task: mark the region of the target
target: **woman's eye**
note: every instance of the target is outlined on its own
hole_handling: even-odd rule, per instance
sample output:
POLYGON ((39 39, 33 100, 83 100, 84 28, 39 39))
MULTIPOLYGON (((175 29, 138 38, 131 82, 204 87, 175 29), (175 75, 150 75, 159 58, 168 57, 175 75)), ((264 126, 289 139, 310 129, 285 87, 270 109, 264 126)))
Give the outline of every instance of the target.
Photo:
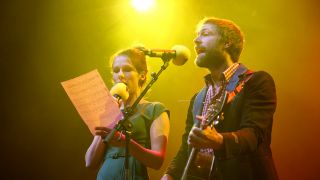
POLYGON ((119 73, 121 69, 122 72, 130 72, 134 70, 134 68, 130 66, 124 66, 120 67, 114 67, 113 69, 113 73, 119 73))
POLYGON ((122 70, 125 72, 129 72, 133 70, 134 69, 128 66, 125 67, 124 66, 122 70))
POLYGON ((113 72, 116 73, 118 73, 120 69, 118 68, 113 68, 113 72))

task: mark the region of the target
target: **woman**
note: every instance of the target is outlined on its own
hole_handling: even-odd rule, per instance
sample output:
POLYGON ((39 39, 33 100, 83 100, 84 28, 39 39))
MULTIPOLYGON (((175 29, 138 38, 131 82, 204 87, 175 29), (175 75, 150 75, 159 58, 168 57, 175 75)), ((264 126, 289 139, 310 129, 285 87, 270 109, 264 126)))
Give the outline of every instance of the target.
MULTIPOLYGON (((132 122, 133 126, 129 148, 130 156, 129 161, 130 179, 148 179, 147 168, 159 169, 161 166, 164 160, 170 125, 169 124, 169 112, 160 102, 149 102, 142 99, 137 106, 136 110, 131 117, 130 120, 132 122)), ((92 143, 85 154, 86 166, 92 168, 100 168, 96 179, 124 179, 125 175, 124 161, 125 147, 125 136, 117 132, 115 135, 107 144, 102 141, 107 135, 110 129, 103 127, 96 127, 96 132, 92 143)), ((111 59, 112 63, 113 81, 116 83, 123 83, 127 85, 129 96, 127 100, 121 102, 121 107, 127 107, 131 106, 140 94, 146 81, 147 66, 145 56, 142 52, 137 49, 133 48, 117 52, 111 59)))

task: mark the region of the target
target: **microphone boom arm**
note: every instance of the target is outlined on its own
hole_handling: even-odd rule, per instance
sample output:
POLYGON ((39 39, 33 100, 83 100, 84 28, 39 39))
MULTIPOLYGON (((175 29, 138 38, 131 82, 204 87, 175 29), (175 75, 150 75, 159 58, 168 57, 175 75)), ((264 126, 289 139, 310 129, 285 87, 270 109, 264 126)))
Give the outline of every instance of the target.
POLYGON ((178 53, 174 50, 168 50, 152 49, 147 49, 143 47, 138 47, 139 51, 140 50, 146 55, 150 57, 160 57, 163 61, 165 63, 171 59, 172 59, 176 58, 177 54, 178 53))

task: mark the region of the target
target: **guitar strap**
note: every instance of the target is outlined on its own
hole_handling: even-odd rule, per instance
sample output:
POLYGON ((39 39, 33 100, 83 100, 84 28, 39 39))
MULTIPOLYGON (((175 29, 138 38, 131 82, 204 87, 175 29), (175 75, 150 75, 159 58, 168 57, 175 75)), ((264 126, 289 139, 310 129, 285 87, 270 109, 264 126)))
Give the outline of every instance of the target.
MULTIPOLYGON (((252 76, 254 72, 254 71, 248 69, 241 65, 237 71, 235 72, 234 76, 229 82, 226 88, 227 92, 228 95, 226 104, 232 101, 237 94, 241 91, 245 84, 252 76)), ((195 124, 199 122, 196 119, 196 115, 201 115, 204 103, 203 102, 205 98, 208 88, 206 87, 204 87, 197 95, 193 104, 193 116, 194 122, 195 124)))
POLYGON ((238 93, 240 93, 244 86, 247 81, 251 78, 254 73, 254 71, 250 70, 245 70, 247 71, 243 74, 239 76, 241 76, 241 78, 238 82, 236 87, 232 90, 234 91, 229 91, 228 94, 227 103, 231 102, 238 93))
MULTIPOLYGON (((228 95, 226 104, 230 103, 235 97, 238 93, 240 93, 244 86, 247 81, 253 76, 254 72, 251 70, 245 69, 245 73, 244 73, 240 75, 239 76, 238 82, 236 82, 236 85, 233 91, 228 91, 227 93, 228 95)), ((207 179, 211 179, 212 176, 213 178, 214 170, 214 164, 215 156, 213 153, 209 175, 209 178, 207 179)))

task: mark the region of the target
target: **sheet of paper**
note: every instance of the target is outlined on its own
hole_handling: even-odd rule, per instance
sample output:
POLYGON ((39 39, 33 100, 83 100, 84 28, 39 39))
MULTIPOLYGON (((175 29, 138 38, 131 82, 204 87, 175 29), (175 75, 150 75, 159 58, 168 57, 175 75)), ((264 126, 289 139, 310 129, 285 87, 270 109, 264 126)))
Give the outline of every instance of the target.
POLYGON ((82 119, 88 127, 91 133, 94 135, 94 128, 97 126, 103 126, 111 128, 122 118, 122 114, 116 102, 110 93, 105 84, 101 76, 97 70, 92 71, 67 81, 61 82, 63 87, 82 119))

